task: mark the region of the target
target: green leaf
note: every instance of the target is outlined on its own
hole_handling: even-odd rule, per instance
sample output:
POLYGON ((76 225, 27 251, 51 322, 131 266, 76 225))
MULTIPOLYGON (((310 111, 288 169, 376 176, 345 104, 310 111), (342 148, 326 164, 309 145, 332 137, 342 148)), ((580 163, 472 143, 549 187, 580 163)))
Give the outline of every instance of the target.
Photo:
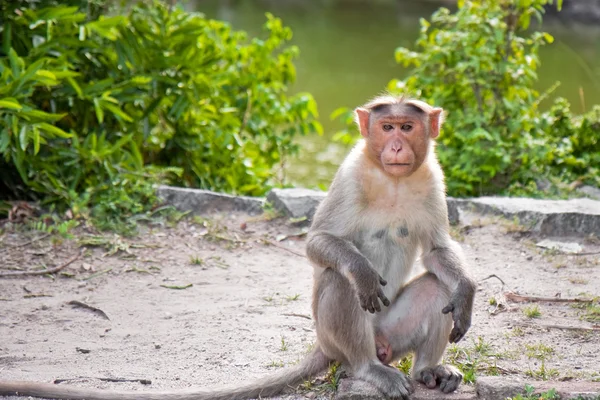
POLYGON ((22 109, 22 107, 18 101, 14 98, 2 98, 4 99, 0 99, 0 108, 5 108, 9 109, 18 110, 22 109))
POLYGON ((34 151, 34 155, 36 155, 39 153, 40 147, 40 133, 36 126, 33 129, 33 135, 34 151))
POLYGON ((68 133, 57 127, 44 122, 41 122, 35 125, 39 128, 43 130, 56 136, 63 138, 68 138, 72 137, 72 134, 68 133))
POLYGON ((97 119, 100 123, 103 123, 104 119, 104 112, 101 106, 100 101, 97 97, 93 99, 94 107, 97 119))
POLYGON ((51 122, 55 122, 61 119, 66 115, 65 113, 61 114, 56 114, 48 113, 38 110, 33 109, 26 107, 19 112, 19 116, 24 117, 28 120, 33 122, 40 121, 51 122))
POLYGON ((128 122, 132 122, 133 120, 131 117, 124 112, 117 106, 109 102, 103 100, 102 105, 103 107, 112 112, 115 116, 128 122))

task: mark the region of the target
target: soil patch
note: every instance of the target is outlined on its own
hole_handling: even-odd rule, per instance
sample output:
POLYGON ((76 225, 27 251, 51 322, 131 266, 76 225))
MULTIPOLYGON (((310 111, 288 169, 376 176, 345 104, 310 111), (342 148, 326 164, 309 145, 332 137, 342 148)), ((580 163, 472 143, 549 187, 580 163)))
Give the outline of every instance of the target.
MULTIPOLYGON (((312 269, 304 256, 302 229, 283 219, 267 220, 242 214, 214 214, 193 219, 188 217, 174 226, 145 227, 137 238, 123 238, 110 234, 99 235, 88 228, 76 228, 73 239, 64 240, 51 236, 20 246, 42 234, 6 224, 0 239, 0 272, 58 267, 82 250, 78 259, 54 275, 32 276, 0 279, 0 379, 51 381, 58 379, 74 379, 65 384, 118 389, 160 389, 235 385, 259 378, 300 360, 314 343, 315 335, 310 317, 312 269), (113 382, 96 378, 128 378, 131 382, 113 382), (138 381, 151 380, 150 386, 138 381)), ((447 349, 446 360, 460 365, 470 379, 494 374, 553 380, 591 381, 600 379, 600 332, 589 329, 600 324, 600 307, 597 302, 590 304, 549 302, 515 303, 504 297, 505 292, 553 298, 592 298, 600 293, 600 254, 566 255, 534 246, 539 239, 512 222, 469 214, 464 225, 452 229, 465 250, 472 274, 479 282, 473 325, 464 341, 447 349)), ((291 397, 330 397, 327 382, 303 390, 291 397)), ((557 238, 580 243, 586 253, 600 252, 600 242, 593 238, 583 239, 557 238)))

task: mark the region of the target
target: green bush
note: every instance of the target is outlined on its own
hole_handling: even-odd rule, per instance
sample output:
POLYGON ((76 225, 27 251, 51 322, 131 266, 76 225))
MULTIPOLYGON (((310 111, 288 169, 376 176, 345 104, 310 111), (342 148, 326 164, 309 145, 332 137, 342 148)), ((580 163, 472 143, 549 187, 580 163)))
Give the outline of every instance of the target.
MULTIPOLYGON (((433 14, 430 22, 422 19, 420 35, 416 43, 416 51, 398 47, 395 54, 397 62, 412 68, 406 80, 392 80, 387 87, 390 92, 415 96, 448 110, 448 117, 438 144, 438 154, 446 174, 449 195, 466 196, 489 194, 535 194, 540 180, 553 177, 569 181, 577 179, 600 183, 598 175, 598 144, 600 117, 597 109, 579 118, 573 118, 565 99, 557 99, 549 112, 541 113, 538 105, 553 89, 542 95, 533 89, 537 76, 539 47, 554 40, 550 34, 530 31, 531 18, 541 21, 545 6, 553 0, 504 0, 498 1, 467 0, 458 2, 458 11, 453 14, 444 7, 433 14)), ((351 124, 351 116, 347 109, 340 109, 332 116, 341 118, 346 124, 351 124)), ((348 141, 348 131, 342 131, 336 138, 348 141)))
POLYGON ((98 0, 83 4, 88 13, 79 11, 80 1, 61 2, 45 0, 37 3, 21 0, 3 8, 6 21, 2 28, 3 39, 0 63, 0 170, 2 174, 2 193, 14 198, 36 198, 62 209, 91 210, 93 217, 126 216, 146 210, 156 201, 151 184, 162 182, 242 194, 259 195, 284 182, 284 158, 298 150, 292 139, 297 135, 320 131, 315 101, 309 94, 287 95, 287 87, 296 77, 292 61, 298 54, 297 48, 286 46, 293 33, 276 18, 267 14, 265 38, 248 39, 244 32, 233 31, 228 24, 175 8, 171 10, 157 1, 133 6, 127 15, 102 16, 103 2, 98 0))

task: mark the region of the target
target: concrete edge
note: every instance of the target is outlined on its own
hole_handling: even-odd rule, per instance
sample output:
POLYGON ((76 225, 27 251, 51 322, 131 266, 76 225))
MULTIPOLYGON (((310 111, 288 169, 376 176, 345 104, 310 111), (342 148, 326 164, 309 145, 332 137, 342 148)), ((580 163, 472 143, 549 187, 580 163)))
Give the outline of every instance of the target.
MULTIPOLYGON (((461 212, 472 211, 487 215, 498 215, 510 219, 517 218, 520 224, 527 226, 533 231, 545 236, 585 236, 593 234, 600 237, 600 201, 590 200, 589 206, 590 212, 586 213, 585 208, 574 210, 569 205, 568 200, 560 200, 552 201, 557 211, 548 212, 542 205, 514 208, 515 198, 507 198, 505 207, 502 202, 502 198, 498 198, 497 204, 489 204, 476 198, 462 199, 447 197, 449 223, 454 225, 460 222, 461 212)), ((195 213, 202 213, 216 211, 235 211, 246 212, 253 215, 262 213, 266 199, 243 196, 237 196, 205 190, 174 187, 168 186, 159 186, 157 190, 158 196, 168 203, 183 211, 191 211, 195 213)), ((320 201, 326 196, 326 192, 322 192, 299 188, 274 189, 268 193, 267 199, 280 213, 289 218, 300 218, 305 217, 309 223, 320 201)))

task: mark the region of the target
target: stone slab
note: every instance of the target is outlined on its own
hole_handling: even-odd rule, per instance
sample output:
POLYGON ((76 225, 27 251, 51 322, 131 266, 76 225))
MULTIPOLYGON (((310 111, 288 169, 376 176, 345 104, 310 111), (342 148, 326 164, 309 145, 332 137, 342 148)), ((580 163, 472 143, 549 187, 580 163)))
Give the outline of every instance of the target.
POLYGON ((263 213, 264 198, 258 198, 242 196, 236 196, 204 190, 166 186, 159 186, 157 190, 157 195, 167 203, 172 205, 181 211, 191 211, 195 214, 201 214, 216 211, 228 212, 235 211, 246 212, 253 215, 263 213))
POLYGON ((469 208, 479 213, 501 215, 510 219, 517 217, 521 224, 530 226, 532 230, 546 236, 584 236, 592 234, 600 237, 600 201, 584 198, 565 200, 553 200, 521 198, 487 197, 467 199, 454 199, 459 209, 469 208))
POLYGON ((301 188, 291 188, 287 189, 272 189, 268 194, 267 199, 276 209, 285 215, 292 218, 300 218, 305 217, 310 220, 313 216, 319 203, 326 197, 327 193, 325 192, 301 188))
MULTIPOLYGON (((586 236, 592 234, 600 237, 600 201, 584 198, 565 200, 552 200, 521 198, 489 197, 458 199, 449 197, 447 200, 450 224, 455 224, 459 222, 461 211, 470 210, 484 214, 501 215, 509 219, 518 218, 519 222, 544 236, 586 236)), ((214 211, 240 211, 256 214, 261 214, 265 199, 217 193, 205 190, 160 186, 157 191, 159 196, 182 211, 192 211, 196 213, 204 213, 214 211)), ((295 218, 306 217, 308 222, 312 218, 318 205, 327 196, 326 192, 300 188, 273 189, 266 198, 279 211, 288 217, 295 218)))
POLYGON ((600 396, 600 382, 588 382, 568 381, 564 382, 552 381, 526 381, 517 377, 489 376, 487 377, 478 377, 476 385, 476 392, 478 399, 493 400, 503 400, 514 397, 519 394, 524 394, 526 385, 531 385, 534 389, 534 393, 539 394, 555 389, 561 399, 574 399, 578 398, 582 400, 592 399, 597 400, 600 396))
MULTIPOLYGON (((386 398, 381 392, 369 383, 358 379, 347 378, 341 380, 334 398, 336 400, 382 400, 386 398)), ((445 394, 438 389, 429 389, 417 382, 413 382, 415 391, 410 397, 411 400, 476 400, 475 389, 471 386, 465 385, 461 385, 455 393, 445 394)))

